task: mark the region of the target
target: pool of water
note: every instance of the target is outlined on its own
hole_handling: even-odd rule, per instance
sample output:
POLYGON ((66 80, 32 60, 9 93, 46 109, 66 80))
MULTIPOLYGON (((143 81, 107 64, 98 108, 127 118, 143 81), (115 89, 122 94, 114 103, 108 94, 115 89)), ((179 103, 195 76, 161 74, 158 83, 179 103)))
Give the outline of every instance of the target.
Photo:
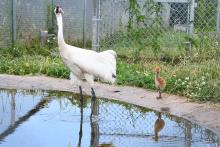
POLYGON ((87 147, 91 146, 110 147, 114 146, 117 147, 171 147, 214 147, 220 146, 220 136, 207 129, 183 119, 169 115, 170 114, 156 112, 145 108, 119 102, 102 99, 98 99, 91 104, 90 98, 84 98, 83 104, 82 106, 78 95, 67 93, 44 91, 5 90, 0 90, 0 147, 74 147, 78 146, 87 147))

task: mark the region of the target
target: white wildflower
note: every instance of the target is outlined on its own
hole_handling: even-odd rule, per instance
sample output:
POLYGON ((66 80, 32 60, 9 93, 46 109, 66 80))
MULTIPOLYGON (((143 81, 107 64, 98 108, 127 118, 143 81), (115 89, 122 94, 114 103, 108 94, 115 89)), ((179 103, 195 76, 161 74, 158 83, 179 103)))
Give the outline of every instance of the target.
POLYGON ((200 84, 205 85, 207 83, 204 81, 200 84))
POLYGON ((189 77, 187 77, 184 79, 188 81, 189 79, 189 77))

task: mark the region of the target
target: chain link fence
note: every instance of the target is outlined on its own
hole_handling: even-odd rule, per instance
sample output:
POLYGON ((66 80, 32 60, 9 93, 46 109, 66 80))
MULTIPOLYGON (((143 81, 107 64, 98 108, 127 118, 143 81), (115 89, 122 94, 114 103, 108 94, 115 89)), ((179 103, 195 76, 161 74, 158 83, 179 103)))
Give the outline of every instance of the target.
POLYGON ((12 17, 11 19, 12 12, 11 14, 12 6, 11 1, 5 0, 1 0, 0 3, 0 9, 1 7, 0 12, 0 47, 5 47, 9 44, 11 43, 12 39, 12 29, 11 31, 12 25, 12 17))
POLYGON ((64 33, 65 39, 71 42, 75 42, 84 40, 91 40, 92 20, 93 9, 92 8, 92 1, 86 1, 86 6, 84 9, 84 1, 80 0, 66 0, 64 1, 58 0, 1 0, 0 5, 0 47, 7 47, 13 43, 13 37, 16 42, 27 42, 33 39, 39 38, 45 36, 40 36, 46 32, 50 34, 56 34, 57 27, 54 12, 55 5, 61 5, 65 12, 65 15, 63 15, 64 27, 64 33), (86 35, 83 34, 83 27, 85 27, 86 35), (83 16, 85 12, 85 17, 83 16))
POLYGON ((179 53, 181 55, 186 53, 191 54, 192 46, 198 50, 214 50, 219 47, 219 12, 220 2, 216 0, 211 1, 207 0, 202 0, 198 1, 194 0, 140 0, 136 1, 120 0, 112 0, 110 1, 101 1, 101 28, 100 35, 101 41, 100 46, 101 50, 112 48, 117 50, 119 54, 130 54, 131 56, 144 57, 153 55, 162 54, 166 57, 166 54, 170 54, 174 55, 179 53))
POLYGON ((54 5, 61 5, 65 12, 64 16, 64 35, 66 40, 73 43, 78 42, 83 42, 84 46, 91 47, 95 50, 101 50, 112 49, 117 50, 119 55, 127 54, 133 56, 143 56, 163 54, 165 56, 168 54, 185 54, 186 50, 191 52, 192 46, 200 50, 208 50, 215 55, 214 49, 219 48, 220 10, 220 4, 219 0, 144 0, 95 0, 91 1, 87 0, 67 0, 63 1, 57 0, 1 0, 0 5, 0 47, 8 47, 13 41, 13 37, 16 42, 25 41, 36 38, 42 37, 42 32, 47 32, 50 34, 56 34, 56 22, 54 14, 54 5))

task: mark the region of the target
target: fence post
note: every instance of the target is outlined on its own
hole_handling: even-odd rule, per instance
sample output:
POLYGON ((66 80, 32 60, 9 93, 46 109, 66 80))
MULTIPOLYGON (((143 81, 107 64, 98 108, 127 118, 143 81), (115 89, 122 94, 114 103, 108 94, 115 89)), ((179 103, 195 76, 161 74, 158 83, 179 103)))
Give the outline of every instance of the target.
POLYGON ((194 31, 194 18, 195 4, 195 0, 191 0, 190 7, 190 14, 189 27, 189 34, 192 35, 193 35, 194 31))
POLYGON ((97 45, 96 47, 97 43, 97 20, 96 22, 97 16, 97 5, 96 0, 93 0, 93 10, 92 25, 92 49, 96 51, 97 51, 97 45))
POLYGON ((12 0, 12 43, 15 44, 16 40, 16 7, 17 3, 15 2, 18 0, 12 0))
POLYGON ((96 51, 98 51, 99 47, 99 27, 100 23, 99 25, 100 17, 100 0, 93 0, 93 8, 94 12, 93 10, 92 27, 92 49, 96 51))
POLYGON ((216 27, 218 33, 220 30, 220 21, 219 23, 220 19, 220 0, 218 0, 217 11, 217 23, 216 21, 217 24, 216 25, 217 29, 216 27))
MULTIPOLYGON (((194 22, 195 6, 195 0, 191 0, 189 4, 188 10, 189 14, 187 20, 187 22, 189 23, 188 32, 188 33, 191 37, 194 33, 194 22)), ((185 41, 185 46, 187 53, 191 58, 192 54, 192 43, 191 41, 187 41, 186 43, 185 41)))
POLYGON ((100 19, 101 15, 100 17, 101 13, 101 2, 102 1, 98 0, 98 8, 97 21, 97 48, 99 52, 100 50, 99 46, 100 48, 100 43, 99 45, 100 41, 100 36, 99 38, 100 34, 100 25, 101 17, 100 19))
POLYGON ((115 0, 113 0, 112 3, 112 10, 113 8, 112 13, 112 19, 111 30, 111 34, 114 34, 115 32, 115 0))
POLYGON ((87 5, 86 0, 84 0, 84 4, 83 17, 83 46, 85 49, 86 43, 86 13, 87 5))

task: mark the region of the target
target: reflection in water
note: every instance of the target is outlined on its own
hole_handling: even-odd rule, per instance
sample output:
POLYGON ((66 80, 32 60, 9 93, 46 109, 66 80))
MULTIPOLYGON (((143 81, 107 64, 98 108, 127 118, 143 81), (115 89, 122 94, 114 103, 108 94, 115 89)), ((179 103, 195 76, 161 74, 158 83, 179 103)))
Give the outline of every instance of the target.
POLYGON ((16 113, 15 108, 16 105, 15 100, 16 91, 14 89, 11 93, 11 121, 10 125, 13 126, 15 122, 15 117, 16 113))
MULTIPOLYGON (((103 144, 99 145, 99 128, 98 121, 93 119, 97 119, 98 118, 99 110, 99 104, 97 99, 93 97, 92 96, 91 103, 91 108, 90 121, 91 131, 91 135, 90 146, 93 147, 103 146, 104 147, 108 147, 109 144, 103 144)), ((83 129, 83 98, 80 98, 80 127, 79 136, 78 147, 81 147, 81 143, 83 132, 82 127, 83 129)))
POLYGON ((192 129, 192 125, 189 121, 185 120, 184 119, 185 124, 184 122, 185 126, 185 141, 186 139, 185 143, 185 147, 191 147, 192 137, 192 133, 191 135, 192 129))
POLYGON ((99 110, 99 103, 97 99, 98 98, 93 98, 92 96, 91 103, 91 110, 90 121, 91 131, 91 135, 90 146, 94 147, 99 145, 99 127, 98 120, 95 120, 98 118, 99 110))
POLYGON ((0 141, 2 140, 9 135, 15 132, 17 127, 26 121, 33 115, 39 111, 40 111, 41 108, 44 107, 45 102, 46 103, 48 103, 49 99, 47 97, 40 99, 42 100, 38 103, 37 103, 35 107, 28 111, 27 112, 27 113, 20 117, 16 120, 16 98, 15 100, 16 91, 13 90, 8 96, 10 96, 6 98, 9 99, 11 99, 10 108, 11 106, 11 118, 10 125, 6 128, 5 129, 2 133, 1 131, 0 137, 0 141))
POLYGON ((99 124, 98 120, 97 120, 99 116, 98 117, 99 113, 99 102, 96 98, 92 98, 91 101, 91 110, 90 121, 91 131, 91 135, 90 146, 93 147, 113 147, 115 146, 111 143, 101 143, 99 144, 100 133, 99 128, 99 124))
POLYGON ((79 136, 78 147, 81 147, 81 143, 83 132, 82 133, 83 121, 83 98, 81 94, 80 99, 80 125, 79 136))
POLYGON ((165 121, 161 118, 161 114, 160 111, 157 115, 158 118, 157 119, 155 122, 154 127, 154 140, 157 141, 158 141, 159 138, 158 133, 163 129, 165 125, 165 121))
POLYGON ((40 101, 35 101, 33 105, 24 111, 23 110, 30 102, 27 94, 19 94, 15 92, 7 96, 3 95, 0 90, 0 104, 5 107, 0 107, 0 120, 4 120, 0 126, 0 146, 8 147, 15 146, 51 146, 55 147, 66 146, 75 146, 82 147, 86 146, 97 147, 107 147, 142 146, 183 146, 187 147, 200 146, 216 147, 220 145, 219 137, 209 130, 203 128, 188 121, 170 115, 152 111, 144 108, 122 103, 100 99, 92 99, 91 104, 88 98, 81 99, 72 97, 73 93, 69 95, 49 94, 50 99, 46 98, 43 94, 38 95, 40 101), (19 116, 20 111, 25 112, 19 116), (30 141, 26 138, 32 136, 30 141), (7 117, 9 121, 5 121, 7 117))

